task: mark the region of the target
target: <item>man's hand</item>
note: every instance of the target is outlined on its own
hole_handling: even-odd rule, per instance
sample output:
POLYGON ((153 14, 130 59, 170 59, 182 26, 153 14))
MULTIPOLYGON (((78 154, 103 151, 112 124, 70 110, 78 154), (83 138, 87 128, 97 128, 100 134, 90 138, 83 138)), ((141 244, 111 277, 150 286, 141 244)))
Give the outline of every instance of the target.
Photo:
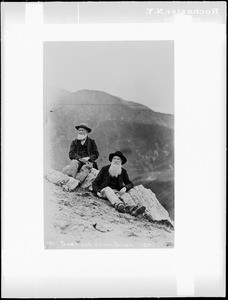
POLYGON ((121 196, 122 195, 126 192, 127 188, 126 190, 126 187, 123 187, 119 192, 118 194, 121 196))
POLYGON ((85 163, 91 158, 89 157, 84 157, 79 160, 84 163, 85 163))
POLYGON ((97 196, 100 198, 102 198, 102 194, 99 192, 97 192, 97 196))

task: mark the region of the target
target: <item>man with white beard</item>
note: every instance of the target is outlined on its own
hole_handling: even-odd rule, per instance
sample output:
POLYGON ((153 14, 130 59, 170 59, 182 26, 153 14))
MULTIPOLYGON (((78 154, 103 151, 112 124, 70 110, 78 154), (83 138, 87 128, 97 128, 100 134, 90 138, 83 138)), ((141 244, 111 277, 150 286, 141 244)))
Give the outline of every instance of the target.
POLYGON ((87 123, 82 123, 74 127, 78 130, 77 138, 71 142, 69 154, 69 157, 71 161, 70 166, 65 167, 62 171, 65 174, 76 179, 74 189, 81 183, 82 183, 93 167, 98 170, 97 163, 94 161, 98 158, 99 154, 95 141, 88 136, 91 130, 87 123))
POLYGON ((145 211, 145 207, 136 205, 130 196, 127 192, 133 187, 133 183, 129 179, 127 171, 121 166, 127 162, 126 157, 119 151, 114 152, 109 155, 109 160, 111 164, 103 167, 100 171, 95 179, 92 184, 93 190, 97 195, 99 197, 104 198, 109 200, 113 207, 115 207, 119 212, 123 213, 125 212, 135 216, 141 214, 145 211))

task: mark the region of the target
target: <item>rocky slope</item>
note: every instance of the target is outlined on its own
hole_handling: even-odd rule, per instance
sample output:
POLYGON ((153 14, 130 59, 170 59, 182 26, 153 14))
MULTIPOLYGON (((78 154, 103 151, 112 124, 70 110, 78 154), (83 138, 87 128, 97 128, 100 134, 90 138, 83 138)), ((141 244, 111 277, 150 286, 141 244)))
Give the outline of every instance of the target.
POLYGON ((44 233, 45 239, 44 241, 46 249, 53 249, 68 248, 70 249, 83 248, 165 248, 174 246, 174 231, 165 225, 160 224, 155 222, 151 222, 142 216, 135 217, 128 214, 121 214, 111 207, 108 201, 96 197, 90 192, 80 188, 75 192, 71 193, 64 191, 61 187, 49 182, 45 178, 44 183, 44 233))

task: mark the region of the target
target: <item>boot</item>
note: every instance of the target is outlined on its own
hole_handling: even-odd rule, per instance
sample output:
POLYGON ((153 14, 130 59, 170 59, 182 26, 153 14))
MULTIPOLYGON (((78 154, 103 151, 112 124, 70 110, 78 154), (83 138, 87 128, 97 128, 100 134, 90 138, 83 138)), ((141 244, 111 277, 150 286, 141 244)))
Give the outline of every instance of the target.
POLYGON ((117 211, 121 213, 124 213, 125 211, 125 207, 123 203, 118 203, 120 204, 115 204, 114 206, 117 211))
POLYGON ((131 211, 135 206, 126 205, 125 207, 125 211, 126 213, 130 213, 131 211))
POLYGON ((133 216, 137 216, 144 213, 146 209, 146 207, 144 206, 140 206, 136 208, 131 214, 133 216))
POLYGON ((143 213, 144 213, 144 212, 146 208, 145 206, 141 206, 135 205, 137 206, 129 207, 129 205, 126 209, 128 212, 129 213, 133 216, 137 216, 143 213))

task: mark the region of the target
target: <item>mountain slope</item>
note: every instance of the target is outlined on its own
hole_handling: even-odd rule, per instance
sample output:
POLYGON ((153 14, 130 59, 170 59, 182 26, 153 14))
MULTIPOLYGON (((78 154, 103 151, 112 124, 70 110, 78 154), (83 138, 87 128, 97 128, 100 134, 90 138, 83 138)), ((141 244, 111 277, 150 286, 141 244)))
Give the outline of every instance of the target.
POLYGON ((161 192, 161 183, 157 189, 161 195, 155 194, 165 207, 166 202, 173 203, 174 187, 173 181, 174 177, 174 117, 171 115, 158 113, 140 104, 124 100, 101 91, 83 90, 74 93, 59 89, 53 88, 44 90, 44 149, 45 165, 49 165, 52 168, 61 171, 63 167, 69 164, 69 159, 68 154, 71 141, 76 138, 77 132, 74 126, 82 122, 87 122, 92 129, 90 136, 95 139, 97 144, 100 155, 97 161, 99 169, 103 166, 109 163, 108 157, 110 153, 120 149, 127 157, 128 161, 126 165, 129 175, 135 184, 147 183, 147 187, 151 188, 150 182, 156 190, 156 182, 169 182, 166 193, 161 192))
POLYGON ((111 207, 108 201, 95 197, 87 191, 80 189, 73 193, 64 192, 61 188, 45 180, 44 183, 45 196, 44 201, 44 210, 45 214, 44 223, 45 248, 49 249, 68 248, 162 248, 173 247, 174 239, 174 231, 164 226, 152 223, 142 217, 134 217, 128 214, 121 214, 111 207))
POLYGON ((103 92, 83 90, 75 93, 68 93, 63 91, 57 96, 57 92, 53 95, 53 90, 51 96, 47 93, 45 97, 45 102, 50 111, 46 111, 48 123, 48 131, 52 150, 51 157, 51 166, 60 170, 66 165, 68 158, 68 153, 71 140, 75 138, 77 134, 74 125, 84 121, 88 122, 93 130, 91 136, 95 138, 101 154, 97 163, 101 163, 106 160, 110 152, 118 149, 123 151, 129 158, 129 163, 128 168, 143 172, 158 169, 169 169, 173 164, 173 116, 157 113, 142 105, 135 103, 126 101, 103 92))

